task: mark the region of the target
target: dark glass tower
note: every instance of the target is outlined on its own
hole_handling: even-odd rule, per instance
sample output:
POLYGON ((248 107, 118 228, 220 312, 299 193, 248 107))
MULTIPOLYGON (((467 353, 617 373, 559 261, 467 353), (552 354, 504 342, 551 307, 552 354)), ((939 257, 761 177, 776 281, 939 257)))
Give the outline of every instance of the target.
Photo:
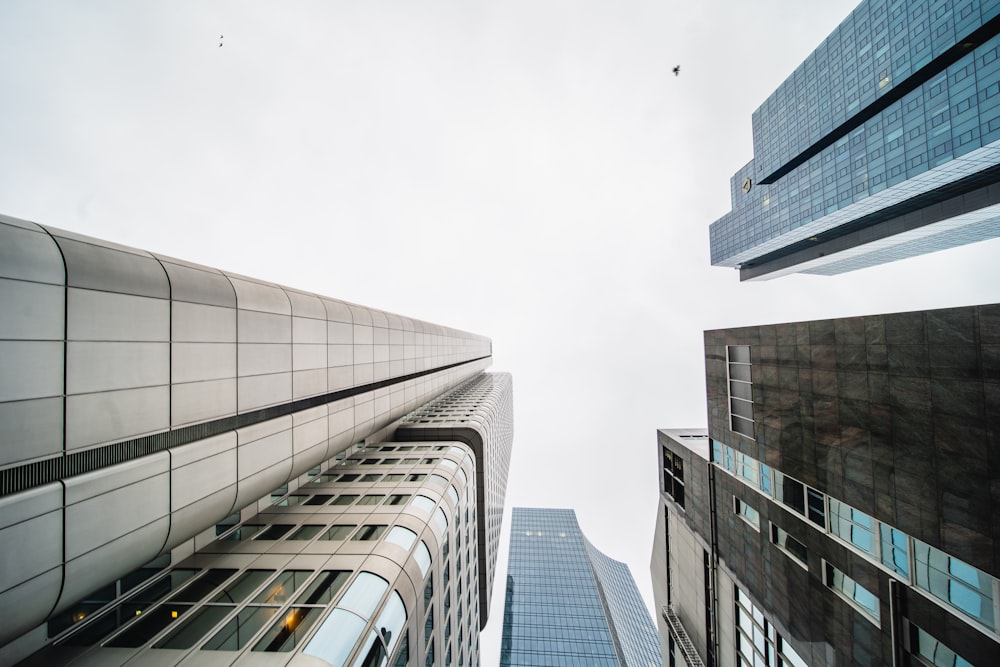
POLYGON ((655 630, 627 566, 609 558, 592 546, 581 532, 573 509, 513 508, 501 655, 501 666, 537 667, 575 665, 618 667, 648 667, 661 665, 655 630))
POLYGON ((1000 651, 1000 543, 997 530, 1000 511, 1000 450, 997 446, 1000 409, 1000 305, 981 306, 705 331, 708 431, 660 431, 661 498, 652 569, 664 643, 679 656, 687 641, 705 664, 821 666, 851 664, 963 666, 995 664, 1000 651))
POLYGON ((1000 234, 1000 1, 987 0, 865 0, 848 16, 752 115, 754 158, 731 178, 732 211, 710 226, 712 264, 738 268, 743 280, 801 272, 831 275, 994 237, 1000 234))

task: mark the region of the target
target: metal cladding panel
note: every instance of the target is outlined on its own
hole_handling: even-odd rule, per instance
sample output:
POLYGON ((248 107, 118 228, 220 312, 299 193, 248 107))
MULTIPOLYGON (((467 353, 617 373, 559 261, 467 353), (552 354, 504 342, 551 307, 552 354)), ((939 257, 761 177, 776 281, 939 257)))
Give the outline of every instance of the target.
POLYGON ((67 343, 66 393, 72 395, 170 384, 170 347, 168 343, 146 342, 116 342, 71 342, 67 343))
POLYGON ((292 318, 287 315, 246 310, 241 308, 238 312, 238 323, 237 327, 238 341, 242 343, 290 344, 292 339, 292 318))
POLYGON ((239 377, 238 382, 238 409, 240 413, 259 408, 284 403, 290 401, 292 397, 292 373, 273 373, 248 377, 239 377))
POLYGON ((63 427, 63 397, 55 397, 0 403, 0 467, 58 454, 62 451, 63 427))
POLYGON ((326 321, 328 316, 326 308, 322 299, 316 295, 298 291, 287 288, 282 288, 290 302, 293 316, 301 318, 307 318, 322 321, 326 321))
POLYGON ((47 341, 1 340, 0 345, 0 401, 13 401, 34 398, 62 395, 63 344, 61 342, 47 341))
POLYGON ((170 520, 168 516, 164 516, 150 523, 124 534, 77 558, 66 561, 64 586, 54 613, 64 610, 92 591, 146 564, 158 554, 164 545, 168 533, 170 520))
MULTIPOLYGON (((232 486, 234 498, 237 479, 237 435, 231 432, 175 448, 171 452, 171 510, 175 511, 232 486)), ((213 521, 206 521, 201 530, 210 525, 213 521)))
POLYGON ((236 375, 236 346, 219 343, 174 343, 171 347, 171 378, 174 383, 181 383, 220 379, 234 379, 236 375))
POLYGON ((236 292, 238 308, 242 310, 249 310, 291 316, 291 307, 288 297, 282 289, 274 285, 260 282, 226 273, 236 292))
POLYGON ((212 342, 233 344, 236 340, 236 310, 232 308, 176 301, 172 303, 171 331, 171 340, 176 343, 181 342, 212 342))
MULTIPOLYGON (((170 490, 169 455, 164 452, 90 473, 66 479, 66 513, 65 552, 67 560, 83 555, 168 515, 170 510, 170 490)), ((155 556, 166 537, 166 524, 153 552, 155 556)))
POLYGON ((66 449, 70 450, 166 430, 169 426, 169 386, 161 386, 67 396, 66 401, 66 449))
POLYGON ((236 306, 236 293, 228 278, 218 270, 192 264, 171 258, 155 255, 160 261, 170 280, 171 292, 171 299, 175 301, 217 306, 233 310, 236 306))
POLYGON ((64 334, 64 312, 65 290, 62 286, 0 278, 0 312, 3 316, 0 320, 0 339, 62 340, 64 334))
POLYGON ((237 379, 208 380, 183 384, 176 384, 171 387, 171 426, 176 427, 234 415, 237 411, 237 379))
POLYGON ((50 284, 65 285, 65 268, 58 246, 45 230, 36 224, 0 215, 0 277, 50 284))
POLYGON ((62 252, 66 267, 67 286, 108 292, 129 294, 164 299, 170 299, 170 288, 165 271, 158 261, 147 253, 132 249, 125 249, 100 240, 81 236, 50 228, 50 232, 56 240, 62 252))
POLYGON ((170 340, 170 308, 167 300, 118 293, 71 288, 67 292, 67 339, 78 341, 149 341, 166 342, 170 340))
POLYGON ((0 564, 0 593, 51 570, 61 567, 63 551, 63 527, 62 487, 58 483, 44 486, 0 499, 0 564))

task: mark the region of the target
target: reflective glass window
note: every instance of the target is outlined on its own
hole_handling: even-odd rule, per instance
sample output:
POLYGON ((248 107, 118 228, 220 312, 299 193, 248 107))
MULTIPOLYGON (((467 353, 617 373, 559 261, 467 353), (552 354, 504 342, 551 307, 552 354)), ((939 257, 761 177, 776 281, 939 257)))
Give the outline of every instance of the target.
POLYGON ((252 601, 257 604, 281 605, 288 601, 294 593, 313 573, 309 570, 285 570, 279 575, 252 601))
POLYGON ((249 642, 275 615, 279 610, 274 607, 259 607, 251 606, 243 609, 202 646, 201 650, 226 651, 237 651, 246 646, 249 642))
POLYGON ((386 536, 385 541, 391 543, 395 544, 408 551, 417 539, 417 534, 413 531, 407 528, 400 526, 394 526, 386 536))
POLYGON ((319 534, 326 526, 321 525, 303 525, 286 539, 293 540, 308 540, 319 534))
POLYGON ((356 525, 337 524, 330 527, 319 539, 324 540, 345 540, 356 527, 356 525))
POLYGON ((328 570, 321 573, 300 595, 296 601, 297 605, 325 605, 330 603, 350 576, 350 571, 328 570))
MULTIPOLYGON (((275 652, 290 652, 300 645, 309 630, 323 611, 323 608, 315 607, 292 607, 287 610, 268 630, 261 639, 253 647, 252 651, 275 652)), ((262 609, 274 610, 274 608, 263 607, 262 609)))
POLYGON ((389 585, 387 581, 381 577, 368 572, 362 571, 346 590, 337 606, 348 608, 365 618, 369 618, 374 610, 379 604, 389 585))

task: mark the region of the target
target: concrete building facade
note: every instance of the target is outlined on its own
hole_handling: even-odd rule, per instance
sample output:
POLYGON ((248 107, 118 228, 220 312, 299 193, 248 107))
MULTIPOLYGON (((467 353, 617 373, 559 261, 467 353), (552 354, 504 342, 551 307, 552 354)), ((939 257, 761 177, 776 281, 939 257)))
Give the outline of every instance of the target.
MULTIPOLYGON (((407 623, 427 611, 414 603, 424 595, 421 573, 435 579, 435 590, 457 598, 458 584, 442 585, 443 569, 463 564, 461 619, 435 605, 435 633, 424 639, 405 625, 410 655, 429 650, 474 664, 479 625, 485 622, 512 436, 510 376, 483 374, 491 359, 490 339, 3 216, 0 220, 0 300, 7 314, 0 329, 0 605, 17 611, 0 632, 0 662, 15 662, 43 647, 83 663, 151 658, 148 652, 161 633, 138 645, 91 648, 69 637, 89 631, 98 644, 119 641, 97 630, 125 609, 169 614, 158 633, 193 609, 202 619, 260 620, 283 611, 286 600, 246 598, 223 614, 219 601, 193 597, 196 590, 252 593, 255 585, 327 591, 293 609, 315 631, 340 612, 337 594, 360 595, 375 606, 345 607, 368 640, 376 612, 398 621, 400 601, 407 623), (389 471, 381 457, 379 481, 360 489, 344 466, 373 466, 351 453, 377 448, 418 447, 424 454, 399 458, 400 471, 389 471), (434 420, 450 437, 420 432, 421 423, 401 425, 402 417, 446 400, 463 407, 462 418, 434 420), (390 504, 339 505, 337 497, 410 497, 390 504), (323 538, 333 527, 357 520, 357 534, 323 538), (435 573, 421 572, 425 550, 435 573), (431 442, 387 444, 427 436, 431 442), (399 482, 399 475, 436 483, 399 482)), ((401 652, 398 634, 365 644, 375 658, 401 652)), ((143 636, 154 620, 125 618, 114 637, 143 636)), ((285 659, 308 660, 300 649, 311 642, 304 626, 285 659)), ((195 659, 167 650, 153 653, 166 664, 195 659)), ((351 643, 344 660, 364 649, 351 643)))

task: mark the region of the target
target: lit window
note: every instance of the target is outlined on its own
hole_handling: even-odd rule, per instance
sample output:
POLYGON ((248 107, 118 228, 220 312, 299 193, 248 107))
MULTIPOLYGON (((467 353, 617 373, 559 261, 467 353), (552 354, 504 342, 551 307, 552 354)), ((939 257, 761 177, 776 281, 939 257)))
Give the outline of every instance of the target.
POLYGON ((911 651, 926 659, 936 667, 972 667, 971 663, 960 656, 944 644, 922 629, 910 623, 911 637, 911 651))

